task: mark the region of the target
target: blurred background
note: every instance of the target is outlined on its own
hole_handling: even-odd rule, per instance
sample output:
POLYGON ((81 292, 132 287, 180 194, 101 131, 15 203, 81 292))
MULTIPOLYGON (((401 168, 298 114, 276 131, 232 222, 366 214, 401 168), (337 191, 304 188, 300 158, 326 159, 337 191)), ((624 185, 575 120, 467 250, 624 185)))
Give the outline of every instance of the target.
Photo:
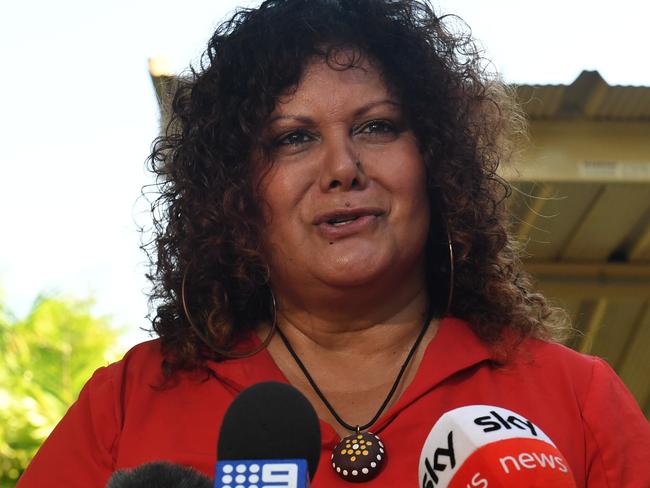
MULTIPOLYGON (((197 62, 214 27, 237 6, 255 5, 259 2, 187 0, 182 4, 166 0, 63 1, 28 0, 0 3, 0 84, 3 97, 0 112, 0 213, 3 232, 0 241, 0 486, 12 486, 38 445, 58 421, 94 369, 118 358, 132 345, 148 339, 146 257, 138 247, 150 223, 148 203, 140 190, 153 181, 144 168, 150 145, 160 128, 158 92, 169 75, 178 75, 197 62)), ((650 314, 650 70, 645 20, 650 9, 637 0, 524 2, 512 0, 445 0, 436 2, 438 13, 455 13, 465 21, 503 79, 514 86, 530 122, 530 143, 522 150, 518 169, 504 168, 504 174, 516 187, 511 203, 515 216, 514 232, 526 248, 526 267, 537 276, 539 288, 569 311, 577 332, 568 344, 573 348, 605 357, 627 383, 647 416, 650 412, 650 314)))

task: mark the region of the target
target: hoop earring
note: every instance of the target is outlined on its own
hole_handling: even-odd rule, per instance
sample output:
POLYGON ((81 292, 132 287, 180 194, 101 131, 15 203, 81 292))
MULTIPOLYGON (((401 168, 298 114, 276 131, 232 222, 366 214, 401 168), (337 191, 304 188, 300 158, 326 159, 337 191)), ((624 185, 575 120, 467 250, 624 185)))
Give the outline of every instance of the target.
POLYGON ((449 229, 449 225, 447 221, 446 225, 447 241, 449 253, 449 262, 450 262, 448 299, 446 308, 445 315, 450 315, 453 296, 454 282, 454 255, 452 243, 449 229))
POLYGON ((192 261, 190 261, 183 274, 181 285, 181 300, 184 314, 191 328, 204 345, 214 352, 228 359, 237 359, 251 357, 267 347, 275 333, 277 324, 277 309, 275 299, 272 291, 270 291, 273 313, 271 328, 269 333, 259 346, 250 351, 240 353, 219 348, 212 344, 196 325, 192 319, 186 301, 186 296, 185 291, 187 274, 192 261))

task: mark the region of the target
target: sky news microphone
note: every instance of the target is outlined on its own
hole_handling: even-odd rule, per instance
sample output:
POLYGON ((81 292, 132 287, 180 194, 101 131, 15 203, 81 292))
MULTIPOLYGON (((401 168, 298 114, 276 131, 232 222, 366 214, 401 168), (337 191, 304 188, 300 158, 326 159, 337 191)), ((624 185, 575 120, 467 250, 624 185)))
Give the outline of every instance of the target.
POLYGON ((121 470, 114 473, 109 480, 105 488, 213 488, 213 482, 208 477, 193 469, 179 465, 166 462, 150 462, 132 469, 121 470))
POLYGON ((235 399, 225 414, 219 437, 214 488, 253 488, 271 485, 275 488, 307 488, 315 473, 319 462, 321 447, 320 427, 317 415, 310 403, 298 390, 287 384, 276 382, 265 382, 256 384, 241 392, 235 399))
POLYGON ((576 484, 567 461, 551 440, 539 427, 523 416, 503 408, 486 405, 472 405, 455 409, 446 413, 437 421, 427 438, 421 453, 419 465, 420 488, 487 488, 506 487, 529 488, 575 488, 576 484))

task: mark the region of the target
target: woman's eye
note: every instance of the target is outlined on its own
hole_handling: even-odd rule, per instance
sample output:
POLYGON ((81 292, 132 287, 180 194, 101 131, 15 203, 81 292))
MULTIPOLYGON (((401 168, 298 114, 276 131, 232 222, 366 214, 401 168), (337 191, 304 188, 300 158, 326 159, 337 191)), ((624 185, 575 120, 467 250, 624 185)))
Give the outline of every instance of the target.
POLYGON ((382 136, 392 135, 396 134, 397 130, 394 124, 388 121, 384 120, 373 120, 363 125, 357 130, 357 134, 362 134, 382 136))
POLYGON ((284 135, 277 139, 275 143, 276 146, 295 146, 309 142, 312 140, 312 136, 308 133, 303 131, 295 131, 284 135))

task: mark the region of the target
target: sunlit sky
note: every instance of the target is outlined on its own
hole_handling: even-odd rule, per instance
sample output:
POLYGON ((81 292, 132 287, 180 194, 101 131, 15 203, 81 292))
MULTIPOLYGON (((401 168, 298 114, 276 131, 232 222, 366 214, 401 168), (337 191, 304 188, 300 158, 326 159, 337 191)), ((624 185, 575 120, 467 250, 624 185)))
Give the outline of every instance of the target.
MULTIPOLYGON (((258 2, 187 0, 183 2, 164 0, 63 1, 28 0, 0 3, 0 84, 3 99, 0 110, 0 216, 2 220, 0 247, 0 288, 4 302, 17 317, 24 316, 39 293, 57 293, 76 298, 95 297, 95 313, 111 316, 114 324, 131 330, 125 342, 132 344, 148 337, 137 328, 148 326, 144 253, 140 252, 137 224, 148 225, 147 206, 139 197, 141 187, 151 181, 145 170, 145 160, 158 128, 158 107, 147 68, 147 58, 164 55, 175 73, 197 60, 216 24, 238 5, 252 5, 258 2)), ((506 82, 569 85, 583 69, 598 70, 609 84, 650 85, 650 65, 647 61, 650 44, 647 35, 648 6, 640 0, 596 1, 446 0, 436 3, 438 12, 457 14, 465 20, 506 82)))

